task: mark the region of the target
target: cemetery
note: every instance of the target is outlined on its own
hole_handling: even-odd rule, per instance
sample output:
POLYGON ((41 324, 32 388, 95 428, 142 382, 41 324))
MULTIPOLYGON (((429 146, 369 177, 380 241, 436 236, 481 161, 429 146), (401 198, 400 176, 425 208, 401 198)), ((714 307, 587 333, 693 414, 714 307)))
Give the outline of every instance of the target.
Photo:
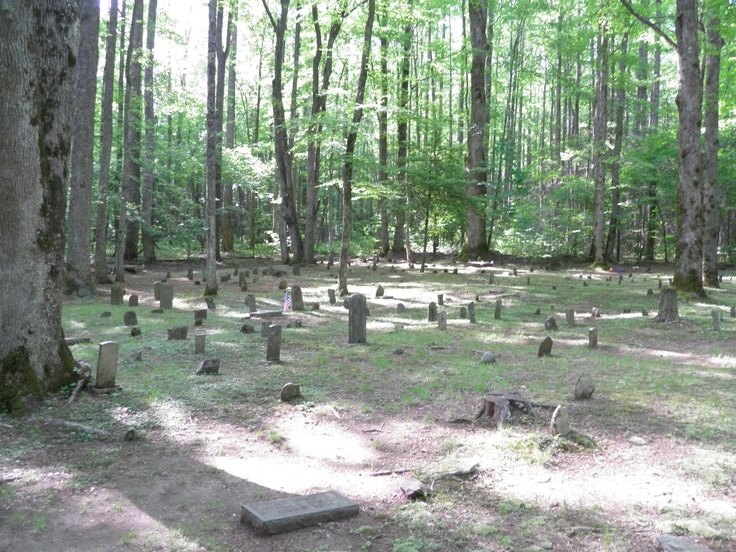
POLYGON ((623 267, 624 277, 583 266, 531 270, 525 263, 460 264, 447 257, 421 270, 402 263, 354 259, 348 271, 349 297, 336 296, 336 273, 325 262, 292 270, 268 258, 234 260, 217 268, 221 283, 217 297, 203 297, 199 266, 164 262, 127 275, 124 283, 98 287, 98 295, 64 300, 63 330, 80 369, 80 380, 20 418, 0 416, 0 550, 474 550, 575 551, 736 550, 735 452, 736 285, 728 271, 706 300, 671 291, 671 266, 623 267))

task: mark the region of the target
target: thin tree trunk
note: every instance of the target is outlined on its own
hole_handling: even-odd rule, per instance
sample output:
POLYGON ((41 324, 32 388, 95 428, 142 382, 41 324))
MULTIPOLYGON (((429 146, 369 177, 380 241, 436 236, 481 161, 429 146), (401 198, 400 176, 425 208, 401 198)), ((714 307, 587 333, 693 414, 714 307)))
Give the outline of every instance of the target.
MULTIPOLYGON (((228 67, 227 98, 225 130, 225 147, 232 150, 235 146, 235 107, 236 85, 237 31, 237 23, 238 13, 236 4, 232 7, 228 18, 229 38, 229 50, 230 50, 228 67)), ((221 222, 222 232, 222 251, 229 252, 234 252, 233 209, 233 182, 228 181, 223 184, 223 210, 221 222)))
POLYGON ((205 240, 206 278, 205 295, 216 295, 218 291, 217 272, 217 244, 216 215, 217 150, 216 103, 217 40, 217 0, 209 0, 208 22, 207 91, 206 124, 206 182, 205 215, 206 236, 205 240))
POLYGON ((143 225, 141 238, 145 263, 150 263, 156 261, 155 248, 155 242, 153 232, 153 208, 155 145, 155 122, 153 92, 153 74, 157 8, 157 0, 149 0, 147 23, 146 50, 147 57, 144 73, 144 117, 145 121, 144 134, 144 148, 145 162, 143 166, 142 205, 142 217, 143 225))
POLYGON ((611 165, 611 215, 606 247, 606 258, 609 262, 614 259, 614 248, 621 231, 620 208, 620 176, 621 152, 623 143, 626 90, 625 86, 627 70, 625 59, 628 45, 628 34, 624 34, 621 45, 621 57, 619 64, 618 79, 615 94, 615 134, 611 165))
POLYGON ((599 26, 598 45, 597 51, 596 90, 594 109, 593 142, 593 178, 595 185, 595 190, 593 220, 593 239, 594 263, 601 266, 605 260, 604 235, 605 220, 604 213, 606 182, 604 159, 606 155, 607 117, 608 40, 606 23, 601 22, 599 26))
MULTIPOLYGON (((382 192, 379 202, 380 217, 379 248, 380 255, 385 256, 389 250, 389 220, 387 203, 390 192, 388 178, 388 104, 389 86, 388 63, 387 55, 389 46, 388 36, 382 32, 380 38, 380 108, 377 115, 378 119, 378 150, 379 156, 378 181, 382 192)), ((385 13, 382 17, 383 22, 379 27, 384 28, 387 16, 385 13)))

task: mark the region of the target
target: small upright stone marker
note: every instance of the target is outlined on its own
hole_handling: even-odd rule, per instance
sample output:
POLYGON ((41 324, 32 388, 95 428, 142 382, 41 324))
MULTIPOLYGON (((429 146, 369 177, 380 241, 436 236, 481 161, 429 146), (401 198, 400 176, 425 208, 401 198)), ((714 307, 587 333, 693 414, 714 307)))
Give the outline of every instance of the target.
POLYGON ((367 316, 366 299, 364 295, 360 294, 355 294, 348 297, 349 323, 349 329, 348 343, 366 343, 366 320, 367 316))
POLYGON ((296 264, 292 265, 292 275, 295 276, 300 276, 300 265, 295 263, 296 264))
POLYGON ((430 302, 428 308, 428 322, 433 323, 431 322, 436 322, 437 316, 437 306, 435 302, 430 302))
POLYGON ((116 373, 118 362, 119 350, 119 346, 118 342, 108 341, 100 343, 98 353, 95 387, 99 389, 111 388, 115 387, 116 373))
POLYGON ((187 338, 188 328, 187 326, 181 326, 173 328, 167 330, 168 340, 184 340, 187 338))
POLYGON ((290 497, 242 505, 241 523, 250 525, 256 533, 264 535, 271 535, 321 524, 326 522, 339 520, 358 515, 359 511, 359 504, 350 500, 335 492, 325 492, 304 496, 290 497))
POLYGON ((595 391, 595 385, 593 380, 590 376, 586 374, 581 374, 576 383, 574 393, 574 398, 577 400, 581 400, 590 399, 595 391))
POLYGON ((160 281, 156 281, 153 285, 154 300, 159 301, 161 296, 160 291, 161 287, 161 283, 160 281))
POLYGON ((297 285, 292 285, 291 287, 292 307, 294 311, 302 311, 305 309, 302 291, 301 287, 297 285))
POLYGON ((543 341, 540 345, 538 352, 538 357, 551 356, 551 352, 553 344, 552 340, 548 335, 543 341))
POLYGON ((111 288, 111 305, 122 305, 123 303, 124 291, 124 287, 119 283, 117 284, 113 284, 111 288))
POLYGON ((187 272, 187 279, 189 280, 193 280, 194 278, 193 273, 193 269, 192 267, 188 267, 187 272))
POLYGON ((569 416, 567 410, 559 404, 553 414, 551 419, 550 428, 553 434, 558 435, 568 435, 571 431, 569 416))
POLYGON ((447 315, 445 311, 442 311, 438 313, 437 318, 438 329, 441 331, 447 331, 447 315))
POLYGON ((220 360, 216 358, 206 358, 201 361, 195 373, 197 375, 214 375, 219 374, 220 360))
POLYGON ((730 317, 732 318, 736 318, 736 306, 732 306, 730 310, 730 317))
POLYGON ((247 306, 250 313, 256 312, 257 308, 256 307, 256 300, 254 295, 250 294, 248 294, 245 298, 245 305, 247 306))
POLYGON ((460 307, 459 315, 461 319, 466 319, 467 317, 467 308, 465 307, 460 307))
POLYGON ((598 344, 598 338, 597 329, 596 327, 592 327, 588 329, 589 344, 589 348, 597 348, 598 344))
POLYGON ((569 326, 570 325, 575 325, 575 312, 573 308, 567 308, 565 311, 566 320, 569 326))
POLYGON ((194 311, 194 318, 195 322, 199 320, 200 321, 206 320, 208 311, 207 309, 198 309, 194 311))
POLYGON ((494 319, 498 319, 497 320, 501 319, 501 313, 502 303, 501 299, 497 299, 495 306, 494 315, 494 319))
POLYGON ((127 326, 135 326, 138 324, 137 319, 136 312, 134 311, 128 311, 124 313, 124 324, 127 326))
POLYGON ((382 298, 384 295, 385 291, 382 285, 378 285, 378 286, 375 293, 375 298, 382 298))
POLYGON ((174 289, 173 285, 169 284, 161 284, 160 291, 160 308, 165 309, 173 309, 173 301, 174 289))
POLYGON ((555 317, 551 315, 546 318, 544 325, 546 330, 556 330, 558 329, 555 317))
POLYGON ((287 383, 281 388, 280 398, 282 402, 289 402, 301 396, 300 385, 292 383, 287 383))
POLYGON ((444 304, 444 294, 438 294, 437 299, 437 303, 438 305, 443 306, 444 304))
POLYGON ((720 311, 716 309, 715 309, 711 311, 712 322, 714 331, 720 331, 720 319, 721 321, 720 311))
POLYGON ((494 354, 491 352, 487 351, 482 354, 481 359, 481 363, 486 364, 494 363, 496 362, 496 358, 494 354))
POLYGON ((495 283, 495 274, 492 272, 490 272, 489 275, 489 283, 490 285, 494 285, 495 283))
POLYGON ((128 305, 130 307, 137 307, 139 303, 139 299, 138 295, 134 294, 133 294, 129 296, 128 305))
POLYGON ((201 354, 205 352, 205 348, 206 336, 205 334, 196 334, 194 341, 194 348, 196 354, 201 354))
POLYGON ((278 325, 271 325, 268 337, 266 356, 266 361, 276 362, 280 361, 280 353, 282 330, 282 326, 278 325))
POLYGON ((398 303, 396 309, 397 309, 397 313, 404 313, 406 309, 404 304, 402 303, 398 303))
POLYGON ((330 304, 331 305, 335 305, 336 303, 336 293, 334 289, 328 289, 328 296, 330 304))
POLYGON ((471 301, 468 305, 467 307, 468 311, 468 317, 469 321, 472 325, 476 323, 475 308, 475 302, 471 301))

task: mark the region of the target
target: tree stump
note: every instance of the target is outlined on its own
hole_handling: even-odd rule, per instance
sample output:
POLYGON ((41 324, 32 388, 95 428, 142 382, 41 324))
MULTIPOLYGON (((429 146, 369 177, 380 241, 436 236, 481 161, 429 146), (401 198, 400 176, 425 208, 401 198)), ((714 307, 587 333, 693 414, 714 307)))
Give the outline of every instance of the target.
POLYGON ((680 320, 677 302, 677 289, 671 286, 662 287, 660 294, 659 312, 658 313, 654 320, 658 322, 676 322, 680 320))
POLYGON ((484 397, 482 406, 476 416, 476 420, 486 417, 490 418, 492 422, 499 428, 501 428, 503 424, 510 416, 509 401, 501 396, 497 396, 489 394, 484 397))

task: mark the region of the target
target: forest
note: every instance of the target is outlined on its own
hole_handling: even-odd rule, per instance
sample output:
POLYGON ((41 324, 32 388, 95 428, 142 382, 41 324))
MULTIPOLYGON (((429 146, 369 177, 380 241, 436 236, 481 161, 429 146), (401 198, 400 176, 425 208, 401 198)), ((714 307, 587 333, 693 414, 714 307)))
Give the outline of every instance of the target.
POLYGON ((229 256, 275 254, 285 263, 306 263, 338 254, 346 241, 354 254, 418 261, 436 253, 450 253, 465 261, 504 255, 520 258, 591 260, 595 264, 684 260, 681 273, 697 272, 697 282, 674 280, 678 287, 702 294, 702 285, 717 286, 717 266, 732 262, 736 237, 734 183, 734 70, 733 59, 734 5, 724 0, 665 2, 493 2, 424 0, 236 2, 112 1, 84 3, 68 223, 67 263, 71 292, 90 283, 89 257, 94 250, 97 281, 105 282, 112 255, 119 274, 124 264, 196 255, 219 260, 229 256))

